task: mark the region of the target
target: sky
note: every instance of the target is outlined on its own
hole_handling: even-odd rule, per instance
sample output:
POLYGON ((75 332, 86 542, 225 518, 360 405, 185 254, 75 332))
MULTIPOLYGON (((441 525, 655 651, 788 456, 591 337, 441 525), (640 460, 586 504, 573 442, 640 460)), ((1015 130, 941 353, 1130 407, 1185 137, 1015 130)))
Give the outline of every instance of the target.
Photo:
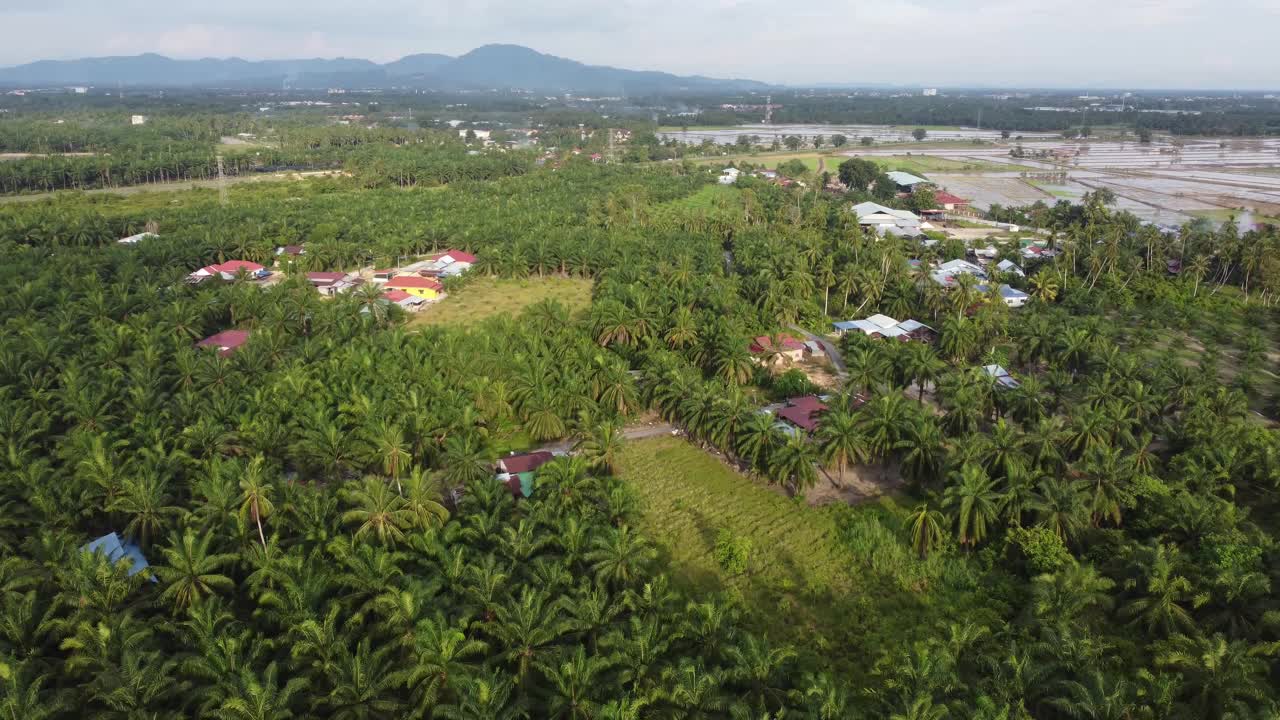
POLYGON ((933 86, 1280 89, 1280 0, 873 0, 864 3, 835 0, 413 0, 205 0, 0 0, 0 67, 38 60, 155 52, 177 58, 228 57, 271 59, 306 57, 361 57, 381 62, 418 52, 462 53, 486 43, 513 43, 592 64, 751 79, 783 84, 874 83, 933 86))

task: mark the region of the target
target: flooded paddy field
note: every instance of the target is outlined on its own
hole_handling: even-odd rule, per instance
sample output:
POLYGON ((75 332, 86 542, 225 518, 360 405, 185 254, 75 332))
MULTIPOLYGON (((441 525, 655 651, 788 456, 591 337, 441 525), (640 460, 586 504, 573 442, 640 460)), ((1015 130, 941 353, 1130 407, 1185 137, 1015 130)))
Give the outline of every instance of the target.
MULTIPOLYGON (((1119 141, 1080 141, 1048 140, 928 149, 925 154, 950 160, 1015 165, 1036 168, 1029 172, 960 174, 935 173, 928 176, 948 191, 969 199, 974 206, 984 209, 992 204, 1019 205, 1041 200, 1049 204, 1062 200, 1079 202, 1085 193, 1105 188, 1117 195, 1116 208, 1127 210, 1144 219, 1164 225, 1179 225, 1199 216, 1219 221, 1234 216, 1243 230, 1252 229, 1255 216, 1280 217, 1280 138, 1180 139, 1162 138, 1151 144, 1119 141), (1058 154, 1054 157, 1012 157, 1010 152, 1019 146, 1029 154, 1058 154)), ((840 155, 881 157, 903 153, 902 149, 851 148, 840 155)))
MULTIPOLYGON (((741 135, 753 135, 759 138, 759 143, 767 145, 776 139, 780 142, 790 136, 799 137, 808 144, 818 135, 830 136, 840 134, 849 138, 851 145, 863 137, 872 137, 878 142, 915 142, 912 132, 917 126, 846 125, 742 125, 728 128, 691 128, 686 131, 673 130, 657 133, 662 140, 671 139, 690 144, 699 144, 708 139, 718 144, 733 145, 741 135)), ((939 129, 927 129, 926 142, 947 141, 982 140, 995 142, 1001 139, 1001 131, 970 128, 943 128, 939 129)), ((1025 139, 1047 139, 1058 137, 1056 133, 1029 133, 1020 133, 1025 139)))

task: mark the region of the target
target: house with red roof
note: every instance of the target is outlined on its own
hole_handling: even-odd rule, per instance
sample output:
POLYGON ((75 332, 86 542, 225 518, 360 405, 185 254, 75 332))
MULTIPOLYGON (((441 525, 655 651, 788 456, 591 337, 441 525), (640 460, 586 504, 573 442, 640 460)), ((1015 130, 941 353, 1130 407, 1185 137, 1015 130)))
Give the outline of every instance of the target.
POLYGON ((936 205, 942 209, 952 211, 967 208, 969 204, 967 200, 953 194, 943 191, 937 191, 934 193, 936 205))
POLYGON ((443 286, 436 280, 418 275, 402 275, 393 277, 383 285, 387 290, 399 290, 426 300, 433 300, 438 299, 443 290, 443 286))
POLYGON ((220 357, 226 357, 230 355, 247 342, 250 332, 246 330, 227 330, 206 338, 196 343, 196 347, 216 349, 220 357))
POLYGON ((792 426, 806 433, 811 433, 816 430, 820 421, 820 415, 829 408, 816 396, 811 395, 788 399, 786 406, 777 412, 777 417, 792 426))
POLYGON ((402 290, 393 289, 384 291, 381 296, 386 300, 399 306, 410 312, 415 312, 421 309, 425 301, 423 298, 411 294, 402 290))
POLYGON ((539 451, 529 453, 515 454, 499 459, 496 465, 497 474, 496 478, 508 486, 515 497, 531 497, 533 490, 533 485, 538 469, 554 459, 554 455, 547 451, 539 451))
POLYGON ((476 256, 459 250, 450 249, 445 251, 427 256, 423 262, 405 267, 406 271, 415 271, 426 277, 451 277, 460 275, 468 270, 477 260, 476 256))
POLYGON ((807 349, 804 343, 790 335, 784 334, 776 337, 777 343, 775 348, 775 339, 769 336, 755 337, 749 348, 753 354, 762 355, 766 354, 773 355, 787 359, 793 362, 798 362, 804 359, 807 349))
POLYGON ((261 265, 253 262, 240 260, 233 260, 222 263, 206 266, 188 275, 188 283, 198 283, 208 279, 234 280, 242 272, 247 274, 253 279, 261 279, 267 277, 270 273, 261 265))

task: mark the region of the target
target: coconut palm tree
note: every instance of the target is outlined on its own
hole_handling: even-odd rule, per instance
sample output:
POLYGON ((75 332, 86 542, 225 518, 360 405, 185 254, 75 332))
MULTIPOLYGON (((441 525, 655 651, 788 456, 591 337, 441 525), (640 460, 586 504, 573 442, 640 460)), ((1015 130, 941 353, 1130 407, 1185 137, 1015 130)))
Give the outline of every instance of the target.
POLYGON ((868 457, 867 445, 859 427, 859 420, 855 415, 840 408, 835 408, 824 413, 814 438, 818 445, 818 455, 829 467, 833 466, 842 478, 849 464, 867 462, 868 457))
POLYGON ((274 512, 271 496, 274 488, 266 479, 265 458, 258 456, 251 460, 245 468, 239 483, 242 492, 241 496, 240 517, 242 522, 251 517, 256 525, 262 547, 267 547, 262 521, 274 512))
POLYGON ((959 542, 965 545, 975 545, 987 537, 989 526, 999 517, 1000 497, 993 480, 977 465, 966 464, 950 475, 952 483, 945 492, 942 507, 952 508, 959 542))
POLYGON ((930 507, 928 503, 922 503, 915 508, 909 517, 909 521, 912 532, 912 545, 922 558, 927 557, 928 553, 942 544, 945 538, 945 530, 946 520, 941 511, 930 507))
POLYGON ((353 537, 358 540, 373 534, 384 546, 402 543, 405 539, 405 529, 417 524, 418 519, 406 505, 404 498, 390 489, 388 485, 378 477, 367 477, 361 482, 352 481, 342 491, 342 498, 352 508, 343 513, 341 519, 344 524, 357 526, 353 537))
POLYGON ((624 446, 624 435, 620 426, 613 423, 604 423, 595 427, 589 435, 579 440, 574 449, 585 457, 591 468, 615 475, 618 460, 624 446))

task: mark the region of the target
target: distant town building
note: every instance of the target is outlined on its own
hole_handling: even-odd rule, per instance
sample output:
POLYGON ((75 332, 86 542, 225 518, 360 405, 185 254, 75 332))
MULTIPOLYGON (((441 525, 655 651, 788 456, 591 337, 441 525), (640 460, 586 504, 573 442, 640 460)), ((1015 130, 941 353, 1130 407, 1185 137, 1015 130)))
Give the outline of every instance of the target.
POLYGON ((71 87, 71 91, 75 94, 87 94, 89 88, 82 86, 71 87))
POLYGON ((131 125, 137 126, 144 125, 147 121, 147 116, 143 115, 138 115, 136 114, 131 116, 131 125))
POLYGON ((927 88, 922 90, 922 95, 926 97, 932 97, 938 95, 938 90, 935 88, 927 88))

